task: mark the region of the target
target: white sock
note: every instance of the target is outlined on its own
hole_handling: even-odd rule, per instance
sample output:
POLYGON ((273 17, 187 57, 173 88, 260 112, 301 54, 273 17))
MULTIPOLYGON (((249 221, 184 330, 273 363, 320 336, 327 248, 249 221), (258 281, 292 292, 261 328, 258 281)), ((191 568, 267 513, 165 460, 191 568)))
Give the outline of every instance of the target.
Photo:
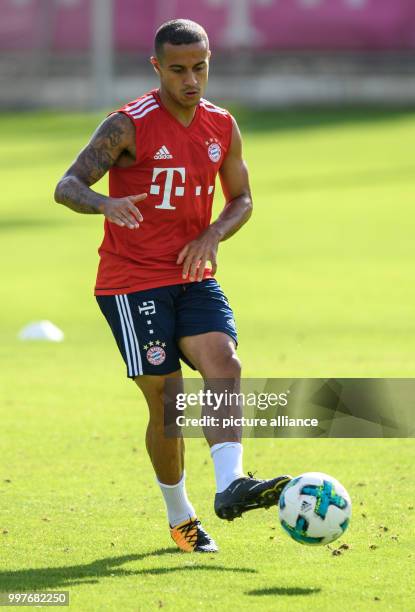
POLYGON ((210 450, 214 464, 217 490, 218 493, 223 491, 235 480, 244 476, 242 465, 242 460, 243 448, 241 443, 233 442, 227 442, 213 445, 210 450))
POLYGON ((174 485, 170 485, 164 484, 157 480, 164 498, 170 526, 173 527, 187 520, 196 516, 195 511, 187 496, 185 485, 185 471, 180 481, 174 485))

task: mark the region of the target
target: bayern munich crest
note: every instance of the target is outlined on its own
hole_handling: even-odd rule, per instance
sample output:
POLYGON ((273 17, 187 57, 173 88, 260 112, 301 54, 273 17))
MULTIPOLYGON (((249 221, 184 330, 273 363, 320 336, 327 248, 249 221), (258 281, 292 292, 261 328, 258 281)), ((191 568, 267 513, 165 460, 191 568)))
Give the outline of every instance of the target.
POLYGON ((215 139, 213 139, 213 138, 206 142, 208 146, 208 155, 211 161, 215 163, 216 163, 220 160, 222 155, 222 151, 220 143, 215 139))
POLYGON ((155 343, 151 342, 144 346, 144 350, 146 350, 146 358, 148 362, 152 365, 156 366, 160 365, 165 361, 166 357, 166 352, 163 348, 167 345, 163 342, 157 341, 155 343))

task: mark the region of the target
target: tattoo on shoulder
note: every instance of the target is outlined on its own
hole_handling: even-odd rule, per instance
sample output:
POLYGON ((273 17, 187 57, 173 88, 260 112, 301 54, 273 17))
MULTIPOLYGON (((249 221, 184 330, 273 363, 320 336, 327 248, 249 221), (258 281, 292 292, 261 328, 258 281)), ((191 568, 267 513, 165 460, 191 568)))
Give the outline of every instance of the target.
POLYGON ((130 119, 122 113, 115 113, 106 119, 97 130, 97 136, 108 140, 111 147, 118 147, 123 140, 125 141, 127 137, 133 133, 134 127, 130 119))
POLYGON ((116 162, 122 152, 134 143, 134 136, 135 132, 134 127, 131 121, 127 116, 120 113, 117 113, 107 118, 97 129, 90 142, 82 151, 73 165, 73 169, 76 175, 88 185, 92 185, 102 178, 105 174, 116 162))

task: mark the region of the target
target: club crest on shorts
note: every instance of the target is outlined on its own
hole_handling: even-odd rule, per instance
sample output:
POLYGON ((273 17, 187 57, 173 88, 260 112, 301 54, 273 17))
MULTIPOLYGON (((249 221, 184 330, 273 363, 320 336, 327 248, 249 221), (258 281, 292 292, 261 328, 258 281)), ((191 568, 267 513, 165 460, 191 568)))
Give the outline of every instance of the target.
POLYGON ((217 139, 213 138, 209 139, 211 140, 205 141, 208 146, 208 154, 209 158, 212 162, 216 163, 221 159, 222 153, 221 145, 217 139))
POLYGON ((166 353, 163 347, 156 345, 157 346, 152 346, 147 350, 146 354, 146 358, 148 362, 152 365, 156 366, 160 365, 165 361, 166 357, 166 353))

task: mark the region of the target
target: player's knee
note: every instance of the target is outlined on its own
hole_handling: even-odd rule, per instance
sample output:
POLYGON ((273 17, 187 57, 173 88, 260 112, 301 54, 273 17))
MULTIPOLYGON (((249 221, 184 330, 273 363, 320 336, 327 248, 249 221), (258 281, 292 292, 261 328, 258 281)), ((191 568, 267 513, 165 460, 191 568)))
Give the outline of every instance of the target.
POLYGON ((233 353, 227 356, 226 359, 226 365, 227 369, 231 374, 233 379, 234 378, 240 378, 241 374, 242 367, 241 362, 239 358, 235 352, 233 352, 233 353))
POLYGON ((163 437, 165 433, 165 429, 164 414, 160 414, 160 412, 156 410, 152 411, 150 408, 150 417, 148 423, 148 429, 151 430, 152 434, 157 436, 158 438, 163 437))
POLYGON ((153 403, 162 402, 164 393, 166 377, 162 376, 149 376, 143 375, 135 378, 134 380, 137 385, 143 393, 148 403, 153 403))
POLYGON ((226 378, 239 379, 241 375, 241 370, 242 368, 241 363, 235 351, 227 350, 220 355, 215 361, 214 366, 214 370, 212 378, 226 378))

